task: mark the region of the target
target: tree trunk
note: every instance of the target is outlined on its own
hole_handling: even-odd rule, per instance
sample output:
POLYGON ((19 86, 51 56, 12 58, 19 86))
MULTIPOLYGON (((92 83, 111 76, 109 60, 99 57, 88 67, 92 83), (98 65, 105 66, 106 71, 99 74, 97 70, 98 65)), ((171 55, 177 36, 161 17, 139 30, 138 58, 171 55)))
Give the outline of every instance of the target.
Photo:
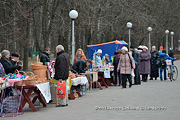
POLYGON ((30 26, 28 21, 26 21, 26 26, 27 24, 26 29, 26 36, 24 40, 25 42, 26 40, 26 44, 24 46, 24 55, 23 64, 24 62, 23 66, 23 70, 26 71, 28 70, 28 63, 29 49, 29 28, 30 26))

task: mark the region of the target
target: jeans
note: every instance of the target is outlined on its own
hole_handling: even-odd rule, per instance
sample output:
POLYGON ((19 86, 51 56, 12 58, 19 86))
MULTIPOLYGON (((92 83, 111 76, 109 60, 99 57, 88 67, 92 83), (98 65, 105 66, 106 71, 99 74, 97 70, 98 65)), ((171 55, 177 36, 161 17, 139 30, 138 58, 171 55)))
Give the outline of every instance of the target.
POLYGON ((162 75, 163 69, 164 71, 164 80, 166 80, 166 71, 167 65, 163 65, 165 66, 161 66, 160 69, 160 79, 163 80, 162 75))

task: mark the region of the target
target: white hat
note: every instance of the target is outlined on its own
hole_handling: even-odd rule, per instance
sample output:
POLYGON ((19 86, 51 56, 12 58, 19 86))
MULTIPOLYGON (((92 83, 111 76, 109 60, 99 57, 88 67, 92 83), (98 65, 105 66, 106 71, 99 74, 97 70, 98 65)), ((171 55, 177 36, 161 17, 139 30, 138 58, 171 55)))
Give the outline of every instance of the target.
POLYGON ((142 47, 142 48, 147 50, 149 49, 145 46, 142 47))
POLYGON ((142 49, 143 49, 143 45, 142 47, 141 45, 137 48, 142 49))
POLYGON ((128 52, 128 51, 127 47, 123 46, 121 50, 127 52, 128 52))
POLYGON ((107 54, 105 54, 105 57, 110 56, 107 54))
POLYGON ((100 49, 98 49, 97 53, 101 53, 102 55, 102 50, 100 49))

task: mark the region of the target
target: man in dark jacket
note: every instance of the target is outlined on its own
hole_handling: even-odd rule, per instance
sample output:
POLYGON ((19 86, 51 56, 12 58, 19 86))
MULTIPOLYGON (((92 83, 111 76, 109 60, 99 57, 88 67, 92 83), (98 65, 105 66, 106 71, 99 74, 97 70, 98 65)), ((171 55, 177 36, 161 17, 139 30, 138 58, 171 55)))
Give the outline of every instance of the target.
POLYGON ((141 83, 140 79, 139 66, 139 54, 137 50, 133 48, 135 47, 134 46, 130 46, 130 51, 132 54, 132 56, 136 62, 137 63, 135 68, 134 71, 135 76, 134 79, 134 85, 140 85, 141 83))
POLYGON ((46 62, 50 62, 50 56, 49 58, 50 52, 50 48, 45 48, 45 50, 42 54, 40 60, 41 63, 42 61, 43 65, 46 65, 46 62))
MULTIPOLYGON (((69 72, 70 60, 69 56, 66 52, 65 54, 64 47, 62 45, 58 45, 56 48, 57 57, 55 63, 55 76, 54 78, 61 83, 63 82, 61 81, 65 81, 67 80, 69 76, 69 72)), ((63 107, 68 106, 68 92, 66 89, 66 96, 65 98, 61 98, 60 104, 55 107, 63 107)))
POLYGON ((76 74, 76 73, 80 74, 78 73, 85 73, 87 69, 86 69, 91 63, 92 65, 92 61, 89 59, 85 60, 80 60, 75 62, 72 67, 72 72, 76 74))
POLYGON ((11 56, 10 60, 13 66, 18 65, 18 66, 22 66, 22 64, 23 63, 19 62, 19 57, 21 56, 17 53, 12 53, 11 56))
POLYGON ((174 52, 172 48, 170 48, 169 54, 168 52, 169 57, 174 58, 174 52))
POLYGON ((158 76, 159 78, 159 68, 156 63, 157 63, 157 61, 159 58, 159 54, 156 50, 156 47, 154 46, 152 46, 152 49, 150 53, 151 53, 151 69, 150 80, 153 80, 154 77, 156 81, 157 79, 158 76))

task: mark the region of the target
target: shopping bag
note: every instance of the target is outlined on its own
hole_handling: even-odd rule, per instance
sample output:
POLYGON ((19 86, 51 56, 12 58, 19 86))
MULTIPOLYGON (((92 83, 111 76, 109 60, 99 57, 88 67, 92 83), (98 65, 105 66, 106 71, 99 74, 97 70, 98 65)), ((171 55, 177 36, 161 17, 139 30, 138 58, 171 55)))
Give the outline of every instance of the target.
POLYGON ((131 77, 135 77, 134 70, 135 69, 131 69, 131 77))
POLYGON ((71 77, 70 77, 66 80, 66 84, 67 90, 70 90, 71 89, 72 83, 71 77))
POLYGON ((3 109, 4 107, 3 111, 6 113, 16 113, 18 110, 18 105, 20 101, 19 100, 18 96, 10 96, 10 95, 4 99, 3 104, 3 109))
POLYGON ((66 96, 66 82, 64 81, 63 80, 61 84, 58 80, 57 85, 57 98, 65 98, 66 96))

